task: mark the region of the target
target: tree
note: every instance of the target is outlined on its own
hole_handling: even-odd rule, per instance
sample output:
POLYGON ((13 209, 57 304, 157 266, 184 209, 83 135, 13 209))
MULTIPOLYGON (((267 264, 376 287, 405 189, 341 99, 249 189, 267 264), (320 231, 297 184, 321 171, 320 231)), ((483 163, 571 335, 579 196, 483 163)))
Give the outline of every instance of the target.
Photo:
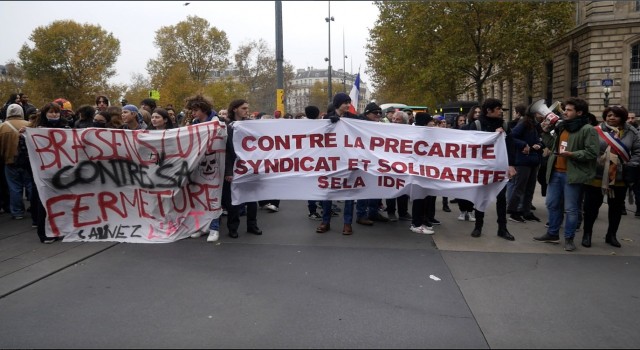
POLYGON ((99 26, 90 24, 80 24, 70 20, 58 20, 47 26, 37 27, 28 38, 35 44, 31 47, 25 43, 19 51, 20 66, 24 70, 26 79, 33 82, 31 94, 41 96, 49 101, 62 96, 76 105, 87 103, 94 104, 94 98, 107 84, 108 79, 115 75, 114 65, 120 53, 120 42, 112 34, 105 31, 99 26))
POLYGON ((243 98, 246 96, 250 96, 247 86, 234 79, 231 77, 226 77, 209 84, 204 88, 204 94, 212 99, 213 104, 217 112, 218 110, 228 108, 229 103, 234 99, 243 98))
POLYGON ((228 66, 229 62, 227 58, 230 46, 226 33, 214 27, 210 27, 210 23, 206 19, 195 16, 188 16, 186 21, 179 22, 176 26, 161 27, 156 33, 154 45, 160 49, 159 58, 150 60, 147 65, 147 69, 151 77, 152 82, 159 87, 164 83, 164 74, 172 68, 179 67, 187 69, 192 80, 203 86, 214 70, 223 70, 228 66))
POLYGON ((16 63, 15 61, 11 60, 5 64, 4 67, 0 73, 0 99, 2 104, 4 104, 12 93, 19 93, 23 91, 24 81, 24 73, 16 63))
POLYGON ((325 108, 328 104, 328 81, 323 82, 317 81, 312 85, 309 91, 309 105, 317 106, 321 111, 321 113, 325 112, 325 108))
POLYGON ((131 79, 131 84, 127 88, 124 97, 128 102, 130 104, 137 106, 139 106, 142 100, 149 97, 149 90, 151 90, 151 84, 148 78, 145 77, 141 74, 132 74, 131 79))
POLYGON ((571 14, 573 6, 571 2, 379 2, 376 4, 380 11, 379 17, 373 29, 368 43, 367 61, 375 81, 376 90, 381 97, 389 97, 410 103, 419 103, 413 99, 426 96, 430 103, 455 99, 457 95, 474 85, 478 100, 483 101, 485 81, 496 74, 503 74, 505 78, 511 79, 524 73, 530 75, 543 67, 544 58, 549 56, 547 43, 563 34, 572 26, 571 14))
POLYGON ((160 96, 159 105, 171 104, 175 107, 182 108, 186 98, 193 95, 197 92, 202 89, 201 85, 192 78, 185 63, 176 63, 165 72, 164 73, 163 82, 159 88, 160 96))
MULTIPOLYGON (((276 71, 277 65, 274 52, 262 38, 258 41, 251 41, 245 44, 241 44, 234 55, 236 73, 240 83, 245 84, 248 88, 249 94, 247 97, 252 109, 269 112, 274 111, 276 107, 276 71)), ((293 66, 286 61, 284 64, 284 72, 285 90, 290 83, 294 76, 293 70, 293 66)))

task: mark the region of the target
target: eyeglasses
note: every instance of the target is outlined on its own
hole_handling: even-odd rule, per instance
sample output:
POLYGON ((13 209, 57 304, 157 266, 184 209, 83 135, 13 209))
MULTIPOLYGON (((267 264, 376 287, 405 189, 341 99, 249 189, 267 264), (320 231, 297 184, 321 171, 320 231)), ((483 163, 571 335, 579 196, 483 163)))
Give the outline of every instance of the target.
POLYGON ((371 112, 371 113, 379 115, 383 114, 382 113, 381 111, 375 111, 371 112))

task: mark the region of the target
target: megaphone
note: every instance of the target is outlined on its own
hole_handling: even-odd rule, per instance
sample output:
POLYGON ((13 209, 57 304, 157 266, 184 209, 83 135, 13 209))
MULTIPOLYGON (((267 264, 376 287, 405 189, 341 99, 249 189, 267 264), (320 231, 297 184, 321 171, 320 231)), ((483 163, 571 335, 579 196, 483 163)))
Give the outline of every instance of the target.
POLYGON ((555 101, 549 108, 550 110, 556 112, 556 114, 564 114, 564 110, 562 109, 561 102, 559 101, 555 101))
MULTIPOLYGON (((555 125, 558 120, 561 118, 556 114, 544 103, 544 99, 540 99, 534 103, 528 108, 532 112, 538 113, 544 116, 544 122, 548 125, 555 125)), ((554 109, 558 107, 555 103, 553 106, 554 109)), ((560 102, 555 102, 558 104, 560 102)))

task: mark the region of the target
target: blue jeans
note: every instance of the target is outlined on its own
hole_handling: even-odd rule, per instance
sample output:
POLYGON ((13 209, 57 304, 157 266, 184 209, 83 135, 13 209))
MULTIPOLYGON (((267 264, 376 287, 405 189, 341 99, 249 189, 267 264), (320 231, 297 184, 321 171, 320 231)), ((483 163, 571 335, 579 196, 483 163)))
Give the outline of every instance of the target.
POLYGON ((214 230, 219 231, 220 223, 220 218, 216 218, 211 221, 209 228, 210 230, 214 230))
MULTIPOLYGON (((351 224, 353 219, 353 215, 354 201, 352 200, 344 200, 343 218, 345 224, 351 224)), ((322 224, 329 224, 331 220, 332 215, 332 201, 328 200, 322 202, 323 211, 322 220, 322 224)))
POLYGON ((554 171, 551 176, 547 190, 546 205, 549 215, 549 226, 547 233, 552 236, 558 236, 563 219, 563 215, 566 213, 565 231, 564 238, 573 238, 579 221, 580 202, 580 198, 583 188, 583 184, 573 184, 567 183, 567 173, 554 171), (561 207, 564 200, 564 208, 561 207))
POLYGON ((10 212, 13 217, 25 215, 25 209, 23 200, 24 194, 24 190, 26 189, 27 198, 31 199, 32 186, 33 180, 32 174, 26 169, 25 169, 11 165, 5 165, 5 174, 7 181, 10 197, 10 212))

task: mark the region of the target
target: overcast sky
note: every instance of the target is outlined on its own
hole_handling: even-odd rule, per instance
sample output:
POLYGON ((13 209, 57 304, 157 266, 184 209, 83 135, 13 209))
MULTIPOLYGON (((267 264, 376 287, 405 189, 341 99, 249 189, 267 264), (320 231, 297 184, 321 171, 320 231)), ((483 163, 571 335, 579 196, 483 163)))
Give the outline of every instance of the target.
MULTIPOLYGON (((203 17, 220 30, 225 31, 231 44, 230 58, 240 44, 253 40, 265 39, 275 53, 275 1, 190 1, 186 7, 184 1, 72 1, 0 1, 0 29, 1 35, 0 64, 4 64, 13 59, 17 60, 18 51, 24 43, 34 45, 28 38, 37 26, 46 26, 56 20, 73 20, 80 23, 99 25, 120 40, 121 53, 116 64, 117 75, 111 81, 127 84, 133 73, 147 74, 146 65, 148 60, 157 57, 158 51, 153 44, 155 33, 160 27, 174 25, 192 15, 203 17)), ((324 60, 328 55, 328 26, 325 20, 329 12, 329 1, 282 1, 283 21, 283 43, 284 59, 292 64, 296 69, 309 67, 326 68, 328 63, 324 60)), ((332 1, 330 5, 331 15, 336 20, 331 23, 331 53, 332 65, 335 70, 343 69, 343 30, 346 59, 346 70, 355 74, 360 66, 361 78, 371 87, 366 72, 366 45, 369 33, 377 18, 378 11, 372 1, 332 1)))

